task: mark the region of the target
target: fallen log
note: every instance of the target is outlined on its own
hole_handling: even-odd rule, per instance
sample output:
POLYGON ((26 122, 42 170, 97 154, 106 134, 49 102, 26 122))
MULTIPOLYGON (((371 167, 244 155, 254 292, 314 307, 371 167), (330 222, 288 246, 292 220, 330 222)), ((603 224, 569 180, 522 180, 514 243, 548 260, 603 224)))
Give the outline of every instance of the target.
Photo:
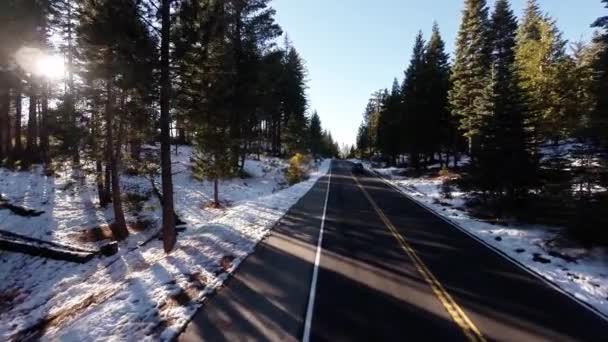
POLYGON ((0 199, 0 209, 7 209, 14 213, 14 214, 25 217, 36 217, 41 215, 45 213, 44 211, 39 211, 32 209, 19 206, 12 204, 5 200, 0 199))
POLYGON ((10 232, 0 231, 0 250, 2 250, 58 260, 80 263, 86 263, 98 255, 109 256, 117 253, 117 247, 116 243, 105 245, 99 251, 89 250, 59 244, 53 242, 36 239, 30 237, 24 236, 10 232))

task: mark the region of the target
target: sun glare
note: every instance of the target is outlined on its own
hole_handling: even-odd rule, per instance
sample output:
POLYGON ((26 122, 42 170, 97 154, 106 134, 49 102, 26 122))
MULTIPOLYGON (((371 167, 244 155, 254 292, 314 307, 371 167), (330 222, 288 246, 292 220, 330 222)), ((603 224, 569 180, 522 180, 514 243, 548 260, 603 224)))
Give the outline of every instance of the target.
POLYGON ((50 79, 58 79, 64 76, 65 70, 65 66, 63 58, 61 56, 53 55, 42 55, 37 58, 36 65, 36 74, 43 76, 50 79))

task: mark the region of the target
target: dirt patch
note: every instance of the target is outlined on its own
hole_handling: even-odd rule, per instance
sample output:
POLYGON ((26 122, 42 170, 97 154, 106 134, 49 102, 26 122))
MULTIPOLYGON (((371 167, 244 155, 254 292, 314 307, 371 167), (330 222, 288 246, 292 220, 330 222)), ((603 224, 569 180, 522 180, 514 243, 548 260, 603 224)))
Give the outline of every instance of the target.
POLYGON ((18 332, 11 337, 11 340, 20 341, 26 340, 31 341, 38 340, 50 328, 58 328, 65 323, 69 321, 74 317, 81 314, 90 307, 108 300, 111 297, 117 292, 118 288, 112 288, 89 295, 77 304, 73 306, 51 313, 33 325, 25 329, 18 332))
POLYGON ((10 288, 0 293, 0 313, 9 311, 25 297, 25 293, 22 290, 10 288))
POLYGON ((97 242, 107 240, 114 240, 111 229, 109 225, 97 227, 90 229, 84 230, 77 233, 74 236, 78 241, 88 243, 97 242))
POLYGON ((195 273, 188 274, 187 277, 189 285, 186 291, 191 291, 195 290, 199 292, 203 290, 204 290, 207 285, 208 280, 206 276, 203 275, 199 272, 193 272, 195 273))
POLYGON ((190 303, 193 299, 187 290, 181 289, 179 291, 175 293, 170 296, 171 300, 176 304, 182 306, 184 306, 190 303))
MULTIPOLYGON (((90 243, 98 242, 107 240, 112 241, 117 241, 112 232, 112 227, 113 224, 100 226, 85 230, 75 233, 72 237, 79 242, 90 243)), ((143 232, 147 230, 151 227, 153 222, 145 220, 139 220, 141 221, 131 222, 127 223, 127 227, 130 232, 138 233, 143 232)))
POLYGON ((228 272, 228 271, 232 266, 235 257, 231 255, 225 255, 227 256, 223 256, 220 261, 220 265, 224 272, 228 272))
POLYGON ((218 204, 213 201, 208 201, 210 202, 206 202, 201 205, 201 209, 205 210, 207 209, 226 210, 231 204, 232 203, 226 202, 219 201, 221 202, 218 204))

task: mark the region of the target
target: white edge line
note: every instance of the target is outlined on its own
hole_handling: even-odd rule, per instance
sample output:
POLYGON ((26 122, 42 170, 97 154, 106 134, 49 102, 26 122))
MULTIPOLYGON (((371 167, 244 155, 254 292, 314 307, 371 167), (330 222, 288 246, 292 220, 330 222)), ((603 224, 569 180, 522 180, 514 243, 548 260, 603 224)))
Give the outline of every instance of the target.
POLYGON ((570 298, 606 322, 608 322, 608 316, 590 304, 578 298, 555 283, 529 268, 519 261, 515 259, 496 247, 488 243, 467 230, 452 220, 443 216, 435 210, 406 193, 399 187, 393 184, 380 174, 372 170, 370 170, 376 177, 380 179, 399 193, 420 207, 430 212, 435 216, 464 233, 476 241, 488 248, 495 253, 501 256, 529 274, 540 280, 548 286, 570 298))
POLYGON ((309 342, 312 324, 312 319, 316 293, 316 287, 320 260, 322 248, 322 244, 326 214, 329 195, 331 182, 332 170, 331 171, 333 160, 332 160, 329 167, 328 184, 325 199, 323 213, 317 246, 314 266, 310 289, 304 328, 304 334, 302 340, 304 342, 309 342))

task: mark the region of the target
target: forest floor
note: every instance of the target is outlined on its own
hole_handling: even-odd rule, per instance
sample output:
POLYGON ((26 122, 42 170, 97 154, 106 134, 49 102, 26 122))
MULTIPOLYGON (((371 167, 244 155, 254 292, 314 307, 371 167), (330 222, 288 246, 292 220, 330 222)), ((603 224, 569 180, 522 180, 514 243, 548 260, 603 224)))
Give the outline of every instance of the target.
POLYGON ((443 218, 453 223, 478 239, 498 250, 521 265, 552 283, 557 287, 587 304, 608 318, 608 249, 602 247, 586 248, 564 237, 564 229, 559 227, 498 222, 480 219, 471 214, 466 204, 471 195, 456 188, 450 190, 448 196, 443 183, 449 180, 450 175, 440 176, 439 169, 420 177, 412 177, 404 176, 406 170, 398 168, 372 168, 370 163, 364 162, 365 167, 380 175, 406 195, 443 218))
MULTIPOLYGON (((0 340, 22 340, 30 338, 45 340, 77 341, 86 340, 168 340, 180 331, 208 294, 215 290, 268 233, 274 225, 292 205, 310 189, 317 179, 328 171, 329 160, 312 169, 310 180, 288 187, 282 174, 287 162, 273 157, 246 161, 245 168, 248 178, 223 181, 220 186, 222 208, 214 209, 209 206, 213 188, 211 183, 197 181, 192 176, 190 160, 192 149, 181 146, 173 159, 176 212, 187 228, 179 234, 177 248, 168 256, 163 252, 162 243, 157 237, 160 229, 161 206, 153 194, 150 181, 142 176, 121 176, 121 183, 124 193, 127 219, 131 224, 131 236, 119 244, 118 253, 112 257, 96 258, 83 264, 48 259, 9 252, 0 252, 0 340)), ((97 249, 108 240, 88 239, 88 231, 101 229, 113 220, 112 210, 99 208, 92 174, 67 168, 56 170, 55 176, 45 176, 41 167, 29 171, 21 172, 0 169, 0 198, 17 206, 36 210, 39 215, 30 217, 18 215, 9 210, 0 210, 0 230, 42 240, 80 248, 97 249)))

